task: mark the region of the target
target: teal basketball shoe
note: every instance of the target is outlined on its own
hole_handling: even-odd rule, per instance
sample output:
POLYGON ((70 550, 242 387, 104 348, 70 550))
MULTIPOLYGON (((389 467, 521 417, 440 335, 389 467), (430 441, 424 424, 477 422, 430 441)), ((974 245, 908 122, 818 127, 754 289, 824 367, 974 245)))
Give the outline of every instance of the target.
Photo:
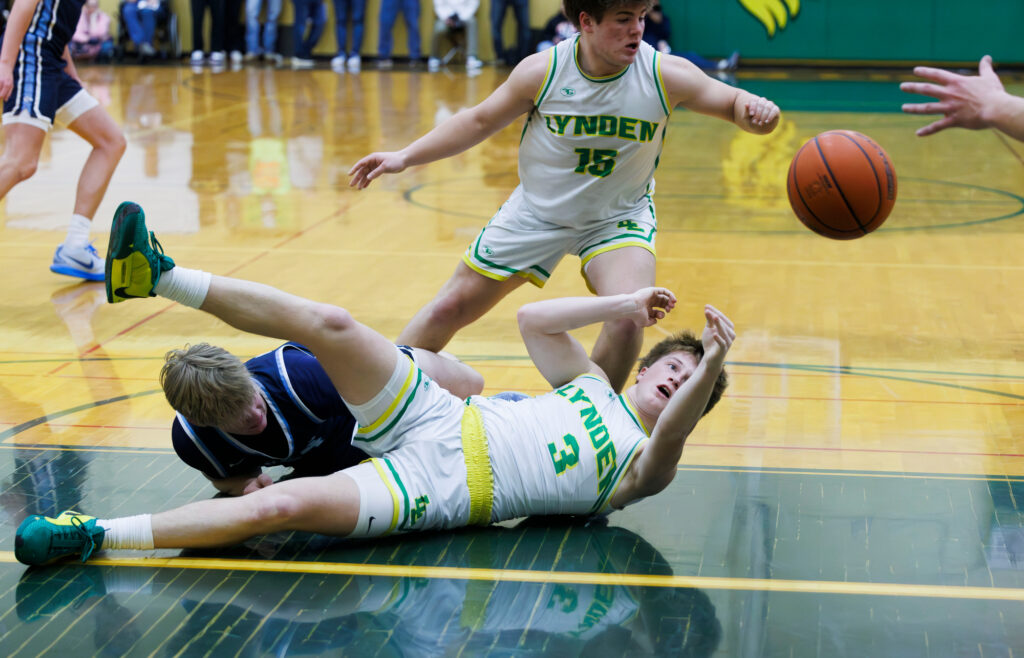
POLYGON ((144 213, 140 206, 132 202, 121 202, 114 215, 105 262, 105 284, 108 303, 118 303, 130 298, 155 296, 153 289, 159 280, 162 273, 175 267, 174 261, 163 253, 163 249, 152 232, 147 231, 144 213))
POLYGON ((35 515, 26 518, 17 528, 15 540, 15 558, 27 565, 43 565, 63 557, 81 553, 83 563, 89 558, 93 552, 100 549, 105 535, 105 529, 96 525, 96 518, 68 510, 54 518, 35 515))

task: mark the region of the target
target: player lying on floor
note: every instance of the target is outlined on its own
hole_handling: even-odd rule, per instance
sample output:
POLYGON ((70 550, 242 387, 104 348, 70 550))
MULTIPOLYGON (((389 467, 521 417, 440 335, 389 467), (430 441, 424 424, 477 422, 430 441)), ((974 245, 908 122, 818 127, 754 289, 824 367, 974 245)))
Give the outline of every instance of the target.
MULTIPOLYGON (((167 400, 176 413, 172 429, 172 441, 175 452, 186 464, 202 472, 222 494, 241 495, 272 484, 273 480, 263 468, 281 465, 293 469, 287 477, 325 476, 364 461, 369 456, 350 442, 356 422, 321 365, 308 349, 298 343, 286 343, 273 350, 244 362, 221 347, 201 343, 168 352, 159 378, 167 400)), ((443 388, 461 398, 481 393, 484 378, 469 366, 456 360, 421 349, 399 346, 401 351, 443 388)), ((505 398, 523 394, 501 393, 505 398)))
POLYGON ((23 564, 43 564, 66 555, 79 554, 86 560, 97 549, 203 548, 235 544, 253 536, 291 529, 339 536, 373 537, 395 532, 451 528, 535 515, 604 513, 664 490, 675 476, 685 440, 705 413, 717 402, 726 383, 723 361, 736 335, 730 319, 708 305, 701 339, 685 333, 662 341, 643 358, 633 386, 618 396, 569 330, 623 317, 650 327, 672 310, 676 297, 664 287, 615 296, 548 300, 525 305, 517 317, 530 356, 555 391, 516 403, 473 396, 466 402, 441 389, 382 335, 359 323, 345 309, 300 298, 265 285, 177 267, 147 232, 141 207, 126 201, 115 213, 106 263, 108 297, 112 302, 155 294, 207 312, 244 331, 303 343, 315 354, 360 426, 353 440, 373 459, 331 475, 282 481, 244 496, 199 501, 165 512, 105 520, 67 510, 55 519, 31 515, 16 530, 15 554, 23 564))

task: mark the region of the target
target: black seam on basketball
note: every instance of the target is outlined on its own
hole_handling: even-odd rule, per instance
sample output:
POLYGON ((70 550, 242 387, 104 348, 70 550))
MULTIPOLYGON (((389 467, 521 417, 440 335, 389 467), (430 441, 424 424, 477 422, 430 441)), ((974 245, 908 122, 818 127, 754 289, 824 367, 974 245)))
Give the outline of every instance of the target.
POLYGON ((842 190, 839 182, 834 175, 828 162, 821 148, 817 137, 815 137, 814 142, 824 165, 836 188, 836 189, 851 215, 854 220, 864 235, 869 234, 864 225, 857 216, 842 190))
POLYGON ((867 223, 868 226, 872 225, 881 212, 883 205, 883 201, 885 197, 885 191, 883 190, 882 183, 875 168, 870 156, 861 144, 851 136, 844 133, 839 133, 844 137, 851 141, 862 153, 865 157, 876 181, 876 187, 878 191, 878 204, 875 212, 867 223))
MULTIPOLYGON (((795 187, 800 200, 812 218, 822 227, 838 234, 854 232, 850 230, 842 229, 834 227, 826 223, 816 215, 811 207, 804 198, 801 191, 801 187, 796 179, 796 170, 797 162, 804 149, 809 145, 809 143, 800 148, 791 164, 794 174, 795 187)), ((817 136, 813 141, 817 142, 817 136)), ((811 226, 807 228, 814 230, 811 226)))

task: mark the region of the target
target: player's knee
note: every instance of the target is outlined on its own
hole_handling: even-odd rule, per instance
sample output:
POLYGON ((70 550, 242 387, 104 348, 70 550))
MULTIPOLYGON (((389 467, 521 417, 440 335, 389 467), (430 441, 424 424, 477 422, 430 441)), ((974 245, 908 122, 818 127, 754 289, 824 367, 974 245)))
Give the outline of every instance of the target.
POLYGON ((294 496, 277 492, 271 487, 249 495, 252 503, 251 520, 255 527, 267 530, 288 527, 289 523, 301 514, 301 503, 294 496))
POLYGON ((316 325, 314 333, 323 338, 337 337, 350 331, 357 323, 348 310, 328 304, 316 304, 313 310, 316 325))
POLYGON ((19 181, 23 181, 32 177, 36 172, 38 164, 38 160, 33 159, 31 160, 20 160, 14 163, 14 167, 16 175, 19 181))
POLYGON ((113 155, 119 160, 126 150, 127 145, 127 141, 123 133, 119 131, 106 137, 101 143, 101 148, 113 155))
POLYGON ((461 327, 473 321, 474 309, 470 299, 456 292, 450 292, 437 298, 430 311, 430 321, 432 326, 452 326, 461 327))

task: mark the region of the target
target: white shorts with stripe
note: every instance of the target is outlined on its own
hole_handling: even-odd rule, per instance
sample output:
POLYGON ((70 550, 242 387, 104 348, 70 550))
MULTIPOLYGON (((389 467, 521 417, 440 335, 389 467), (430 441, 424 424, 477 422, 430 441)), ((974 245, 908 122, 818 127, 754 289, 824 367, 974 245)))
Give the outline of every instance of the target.
POLYGON ((524 200, 523 189, 519 185, 466 251, 462 257, 467 266, 482 275, 495 280, 505 280, 514 275, 522 276, 538 287, 542 287, 565 254, 573 254, 581 258, 581 271, 585 278, 587 266, 595 256, 616 249, 631 246, 641 247, 655 254, 656 218, 653 200, 648 194, 632 212, 614 218, 585 222, 580 226, 565 226, 546 221, 536 216, 524 200))
MULTIPOLYGON (((350 536, 377 536, 390 533, 458 527, 469 524, 471 515, 471 501, 464 450, 464 418, 467 408, 466 403, 443 389, 406 358, 399 358, 397 367, 405 369, 406 375, 392 393, 392 401, 383 415, 370 425, 358 428, 352 443, 372 456, 370 460, 345 471, 359 486, 361 499, 360 514, 356 529, 350 536), (391 505, 381 503, 382 495, 390 500, 391 505)), ((486 443, 481 430, 474 452, 486 456, 486 443)))

